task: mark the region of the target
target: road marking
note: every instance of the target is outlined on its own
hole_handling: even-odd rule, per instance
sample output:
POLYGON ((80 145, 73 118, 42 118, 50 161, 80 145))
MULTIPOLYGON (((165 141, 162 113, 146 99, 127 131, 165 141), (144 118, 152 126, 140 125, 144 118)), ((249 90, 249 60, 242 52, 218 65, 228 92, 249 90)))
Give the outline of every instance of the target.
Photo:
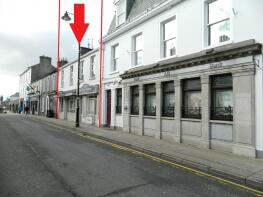
POLYGON ((213 175, 188 167, 184 166, 180 164, 163 159, 137 150, 120 145, 101 139, 91 136, 89 134, 79 131, 69 129, 62 126, 60 126, 47 122, 44 123, 50 126, 57 128, 68 131, 71 133, 76 134, 81 137, 89 139, 100 143, 109 145, 113 147, 130 153, 138 155, 143 156, 152 160, 167 164, 175 168, 185 169, 183 170, 188 171, 189 171, 199 176, 206 177, 216 181, 222 184, 230 185, 235 187, 239 189, 240 190, 250 192, 259 197, 263 197, 263 192, 259 190, 251 188, 247 186, 240 184, 234 182, 223 178, 217 177, 213 175))
POLYGON ((236 183, 232 181, 209 174, 192 168, 184 166, 180 164, 163 159, 137 150, 120 145, 104 140, 91 136, 90 136, 87 134, 84 135, 81 133, 76 134, 82 137, 89 139, 100 143, 109 145, 115 148, 122 150, 138 155, 143 156, 152 160, 167 164, 168 164, 173 167, 184 169, 184 170, 189 171, 196 174, 196 175, 209 178, 215 180, 220 183, 234 186, 239 189, 243 191, 251 192, 257 196, 261 197, 263 196, 263 192, 259 190, 254 189, 244 185, 236 183))

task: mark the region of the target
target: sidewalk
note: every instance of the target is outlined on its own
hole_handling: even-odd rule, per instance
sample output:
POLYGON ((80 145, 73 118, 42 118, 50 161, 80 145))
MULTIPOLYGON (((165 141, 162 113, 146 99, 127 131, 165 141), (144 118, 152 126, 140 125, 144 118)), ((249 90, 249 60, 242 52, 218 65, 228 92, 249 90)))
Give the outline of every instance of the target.
POLYGON ((128 147, 149 153, 158 157, 176 162, 183 165, 198 169, 205 172, 232 180, 259 189, 263 191, 263 160, 250 158, 234 155, 230 153, 225 153, 213 150, 206 149, 202 149, 183 144, 172 143, 145 136, 139 136, 105 128, 100 129, 90 125, 80 124, 80 128, 76 129, 75 127, 75 123, 64 120, 57 120, 55 119, 37 116, 28 116, 28 118, 38 121, 42 121, 69 129, 81 132, 85 132, 90 135, 128 147))

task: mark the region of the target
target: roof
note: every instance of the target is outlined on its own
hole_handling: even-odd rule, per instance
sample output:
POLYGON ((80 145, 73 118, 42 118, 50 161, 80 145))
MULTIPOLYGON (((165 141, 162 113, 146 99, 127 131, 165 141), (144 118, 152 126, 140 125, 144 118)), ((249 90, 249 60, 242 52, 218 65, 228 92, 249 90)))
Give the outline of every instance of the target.
MULTIPOLYGON (((136 17, 142 14, 147 10, 151 9, 161 4, 168 0, 134 0, 134 1, 131 8, 130 12, 128 14, 126 23, 127 23, 136 17)), ((118 29, 116 26, 116 21, 115 23, 116 17, 116 13, 113 18, 109 28, 108 33, 109 34, 113 32, 118 29)))

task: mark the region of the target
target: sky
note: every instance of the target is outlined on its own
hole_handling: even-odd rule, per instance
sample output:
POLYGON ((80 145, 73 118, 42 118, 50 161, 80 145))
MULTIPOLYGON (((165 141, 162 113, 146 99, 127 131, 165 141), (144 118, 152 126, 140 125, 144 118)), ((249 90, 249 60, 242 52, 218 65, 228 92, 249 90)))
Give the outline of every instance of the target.
MULTIPOLYGON (((19 75, 29 66, 39 63, 39 56, 44 55, 52 57, 52 64, 56 67, 57 49, 57 36, 58 14, 58 0, 0 0, 0 86, 0 95, 4 95, 5 98, 19 91, 19 75)), ((74 3, 85 3, 85 22, 90 23, 90 25, 82 41, 82 46, 87 46, 91 39, 94 39, 93 44, 98 46, 98 42, 100 33, 100 0, 61 0, 61 17, 65 11, 74 13, 74 3)), ((72 21, 68 22, 61 20, 61 58, 65 58, 69 61, 72 61, 77 58, 77 42, 69 24, 74 21, 72 15, 72 21)), ((104 0, 103 34, 105 35, 110 24, 115 11, 115 7, 113 4, 113 0, 104 0)))

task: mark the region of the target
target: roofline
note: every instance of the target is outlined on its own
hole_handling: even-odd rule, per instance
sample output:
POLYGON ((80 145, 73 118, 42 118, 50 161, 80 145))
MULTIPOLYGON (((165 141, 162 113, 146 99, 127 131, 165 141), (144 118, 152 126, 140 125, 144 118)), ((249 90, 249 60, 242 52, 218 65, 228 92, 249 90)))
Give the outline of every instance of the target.
MULTIPOLYGON (((81 60, 86 57, 100 50, 98 49, 100 48, 96 48, 91 51, 87 53, 86 53, 80 57, 80 61, 81 60)), ((78 60, 77 58, 76 60, 75 60, 64 65, 59 68, 62 69, 63 69, 79 61, 78 60)))
POLYGON ((162 13, 168 8, 171 7, 171 8, 184 1, 186 0, 180 0, 176 1, 172 0, 167 0, 169 1, 165 1, 160 4, 159 4, 151 9, 146 10, 139 15, 134 18, 130 19, 131 20, 120 27, 120 28, 113 32, 107 35, 103 38, 103 43, 106 42, 107 42, 126 32, 139 25, 162 13))

